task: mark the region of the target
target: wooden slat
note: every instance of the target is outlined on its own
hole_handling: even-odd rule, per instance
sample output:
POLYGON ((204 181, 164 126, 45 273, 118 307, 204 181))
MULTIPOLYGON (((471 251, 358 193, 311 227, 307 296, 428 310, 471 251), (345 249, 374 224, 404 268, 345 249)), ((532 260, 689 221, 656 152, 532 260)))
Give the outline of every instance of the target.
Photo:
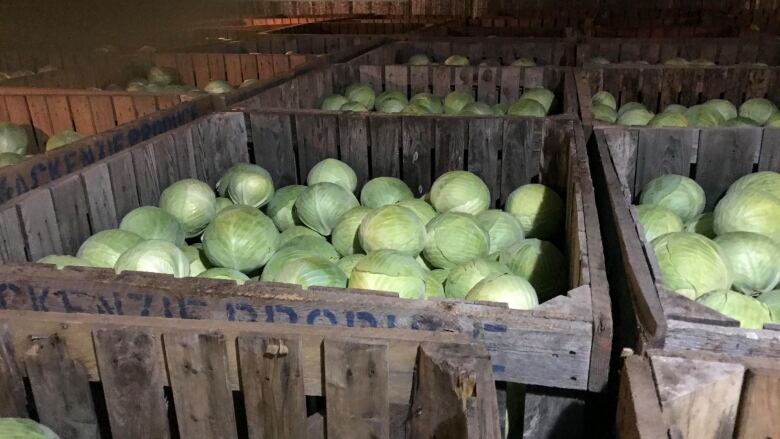
POLYGON ((437 118, 435 121, 435 139, 434 148, 435 152, 434 163, 434 178, 448 171, 464 169, 464 154, 466 146, 467 134, 467 130, 469 126, 469 121, 465 118, 437 118))
POLYGON ((618 407, 616 417, 616 428, 620 438, 626 439, 663 438, 667 437, 667 429, 663 420, 651 371, 648 361, 638 356, 626 357, 621 373, 618 397, 618 407))
POLYGON ((4 263, 17 262, 24 262, 28 260, 25 248, 25 239, 23 233, 23 227, 16 206, 10 205, 0 211, 0 258, 4 263))
POLYGON ((4 390, 0 394, 0 417, 27 417, 28 413, 26 405, 26 394, 23 380, 16 361, 16 356, 9 327, 8 322, 0 321, 0 388, 4 390))
POLYGON ((112 97, 113 106, 117 124, 120 125, 134 120, 137 118, 135 110, 135 106, 133 101, 133 97, 116 95, 112 97))
POLYGON ((162 350, 160 342, 149 330, 130 327, 119 329, 104 329, 95 331, 93 335, 95 350, 113 438, 127 439, 144 437, 166 439, 170 437, 167 417, 168 411, 163 389, 167 382, 165 371, 162 367, 162 350))
POLYGON ((128 213, 135 208, 140 206, 136 185, 135 172, 132 155, 128 150, 108 158, 105 163, 108 168, 113 195, 117 220, 120 221, 128 213))
POLYGON ((66 130, 73 130, 74 126, 72 113, 66 96, 46 96, 46 103, 49 113, 49 117, 51 121, 53 133, 57 133, 66 130))
POLYGON ((752 171, 754 160, 758 155, 761 142, 761 129, 742 129, 730 128, 732 129, 701 130, 698 153, 696 180, 705 191, 707 204, 705 210, 709 211, 713 208, 721 196, 736 179, 752 171))
POLYGON ((55 215, 61 238, 63 254, 75 254, 80 246, 92 233, 89 219, 89 209, 83 184, 78 174, 72 174, 52 183, 49 188, 54 205, 55 215))
POLYGON ((403 166, 403 179, 417 196, 421 196, 429 190, 432 183, 431 168, 432 159, 430 146, 434 144, 434 118, 422 117, 404 117, 402 121, 403 131, 403 136, 402 140, 403 148, 402 160, 403 166))
POLYGON ((227 378, 227 362, 224 336, 220 334, 206 334, 175 332, 167 332, 163 336, 169 379, 173 393, 180 436, 189 438, 204 437, 237 438, 232 395, 227 378))
POLYGON ((34 261, 51 254, 62 254, 61 236, 55 214, 53 201, 49 191, 34 191, 18 202, 17 206, 22 224, 29 258, 34 261))
POLYGON ((337 149, 337 133, 338 125, 337 116, 333 115, 317 114, 295 114, 296 135, 298 148, 299 172, 301 176, 307 175, 313 166, 324 159, 338 156, 337 149))
POLYGON ((280 113, 276 114, 272 113, 250 112, 250 122, 254 147, 254 161, 269 171, 276 186, 280 187, 298 183, 297 167, 293 145, 291 118, 289 114, 280 113))
POLYGON ((117 124, 112 101, 109 96, 90 96, 89 99, 96 132, 100 132, 108 130, 116 126, 117 124))
POLYGON ((88 96, 70 96, 68 99, 70 104, 71 114, 75 131, 83 135, 91 135, 96 133, 96 131, 88 96))
POLYGON ((401 177, 401 171, 400 152, 403 146, 403 134, 402 119, 398 117, 378 115, 371 117, 371 127, 370 131, 371 139, 371 167, 372 173, 371 177, 384 176, 401 177))
POLYGON ((279 338, 252 333, 238 335, 237 345, 242 387, 247 416, 247 423, 250 437, 289 439, 306 437, 306 409, 302 366, 303 362, 302 342, 299 336, 293 335, 279 338))
POLYGON ((369 152, 369 118, 364 115, 345 112, 339 115, 339 131, 340 143, 339 147, 340 159, 346 163, 355 171, 358 181, 357 187, 361 188, 369 178, 369 162, 367 159, 369 152))
POLYGON ((780 410, 780 373, 776 370, 751 369, 747 371, 744 380, 736 429, 735 439, 768 438, 780 431, 780 420, 776 415, 780 410))
POLYGON ((534 141, 534 132, 533 119, 509 119, 504 122, 503 143, 502 147, 503 153, 502 159, 500 204, 502 205, 508 195, 519 186, 529 183, 533 173, 539 166, 533 162, 531 149, 534 141))
POLYGON ((33 350, 27 352, 25 363, 35 404, 41 423, 49 427, 61 437, 84 439, 99 438, 98 426, 87 375, 83 366, 69 357, 64 343, 56 334, 33 342, 33 350))
POLYGON ((353 339, 326 339, 323 344, 327 429, 327 436, 333 438, 366 438, 389 439, 389 417, 387 343, 371 342, 353 339))
POLYGON ((226 75, 226 79, 228 83, 235 86, 240 85, 243 80, 249 78, 244 78, 242 72, 241 60, 238 54, 225 54, 224 57, 226 75))
POLYGON ((637 164, 635 186, 637 192, 651 180, 662 175, 669 174, 688 175, 694 142, 697 131, 688 129, 677 130, 673 129, 663 130, 648 129, 639 131, 636 162, 637 164))
POLYGON ((116 228, 119 224, 116 209, 110 175, 108 166, 104 163, 100 163, 87 168, 80 172, 83 182, 90 215, 90 222, 93 233, 108 229, 116 228))
POLYGON ((493 203, 501 194, 499 153, 503 140, 503 121, 499 118, 474 118, 469 120, 468 135, 468 154, 467 169, 480 177, 489 187, 493 203))

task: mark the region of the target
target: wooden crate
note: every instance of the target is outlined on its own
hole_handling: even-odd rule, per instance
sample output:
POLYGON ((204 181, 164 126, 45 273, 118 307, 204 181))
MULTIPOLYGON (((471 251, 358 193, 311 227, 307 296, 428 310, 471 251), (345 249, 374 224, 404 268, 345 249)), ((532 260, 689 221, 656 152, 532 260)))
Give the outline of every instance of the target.
POLYGON ((654 350, 646 356, 631 356, 626 359, 621 373, 617 415, 617 437, 629 439, 684 438, 729 438, 744 439, 776 437, 780 429, 780 422, 776 415, 780 410, 780 369, 776 360, 756 357, 742 358, 697 353, 675 354, 654 350))
POLYGON ((49 66, 59 70, 94 65, 100 62, 107 55, 96 52, 82 51, 75 52, 71 51, 61 51, 26 49, 20 49, 4 48, 0 50, 0 71, 7 73, 22 70, 28 70, 36 72, 43 67, 49 66))
POLYGON ((737 106, 751 97, 765 97, 775 102, 780 102, 780 67, 735 66, 727 67, 720 66, 701 68, 671 67, 659 65, 651 66, 614 66, 609 65, 598 68, 579 68, 575 74, 579 99, 581 120, 587 125, 602 126, 603 122, 593 120, 591 98, 597 92, 603 90, 613 93, 619 106, 627 102, 636 101, 643 103, 652 113, 661 111, 668 105, 674 103, 690 106, 716 98, 728 99, 737 106))
POLYGON ((715 203, 733 182, 743 175, 760 170, 779 171, 780 130, 755 128, 674 129, 607 127, 595 129, 590 151, 594 169, 594 178, 600 199, 599 209, 605 232, 605 250, 610 265, 614 267, 615 277, 611 280, 615 297, 622 297, 616 307, 626 313, 626 319, 636 320, 639 326, 638 343, 650 346, 662 346, 669 351, 699 350, 721 352, 732 355, 755 355, 780 358, 780 325, 766 324, 762 330, 741 329, 738 322, 663 287, 660 273, 652 250, 645 241, 632 204, 636 202, 639 191, 650 180, 663 174, 678 174, 693 177, 704 189, 707 199, 706 211, 711 211, 715 203), (632 305, 635 315, 630 316, 632 305))
POLYGON ((177 52, 187 53, 196 52, 213 53, 250 53, 283 54, 290 52, 303 55, 315 55, 335 53, 377 39, 373 37, 342 35, 318 35, 266 34, 243 29, 241 30, 223 32, 211 31, 204 34, 203 38, 205 42, 192 46, 180 48, 177 52))
POLYGON ((573 390, 601 390, 606 382, 610 349, 611 319, 598 224, 580 130, 574 118, 562 117, 545 119, 519 118, 320 114, 297 110, 262 110, 243 113, 218 113, 174 130, 33 191, 5 205, 0 242, 0 278, 22 291, 56 288, 67 293, 49 294, 44 306, 24 295, 6 296, 0 307, 16 310, 99 313, 120 306, 123 314, 237 321, 251 320, 345 327, 371 326, 391 333, 396 329, 410 329, 433 334, 443 331, 461 332, 486 342, 492 357, 496 379, 573 390), (305 291, 255 281, 241 286, 142 274, 113 275, 113 271, 90 269, 56 271, 49 267, 17 265, 13 262, 33 261, 49 253, 73 253, 88 235, 115 226, 127 212, 140 205, 157 204, 161 190, 180 178, 196 177, 213 185, 222 173, 236 162, 255 161, 268 169, 278 187, 298 182, 319 159, 336 156, 354 167, 361 185, 368 179, 379 175, 402 176, 418 194, 427 190, 434 177, 450 169, 471 169, 485 180, 499 201, 513 188, 531 181, 541 181, 565 196, 567 206, 566 237, 560 244, 570 263, 568 292, 531 311, 510 310, 503 307, 457 301, 410 301, 374 294, 349 294, 347 290, 316 288, 305 291), (105 184, 84 184, 100 177, 105 184))
POLYGON ((574 65, 576 46, 573 40, 553 38, 493 38, 489 39, 469 37, 428 37, 422 38, 391 42, 377 48, 351 60, 350 64, 380 65, 405 64, 411 55, 422 53, 432 57, 440 63, 450 55, 459 54, 468 57, 474 66, 482 60, 491 58, 500 60, 504 65, 510 64, 516 59, 522 57, 529 57, 536 60, 539 65, 566 66, 574 65))
POLYGON ((571 69, 564 67, 537 67, 529 68, 506 66, 493 67, 483 66, 452 66, 360 65, 351 63, 334 65, 312 70, 280 85, 266 90, 245 101, 235 104, 243 108, 273 108, 318 109, 324 97, 336 93, 342 93, 348 85, 359 82, 371 85, 377 93, 388 90, 401 91, 409 96, 422 92, 430 92, 440 97, 456 90, 471 94, 477 99, 491 105, 500 102, 512 103, 520 96, 525 88, 536 87, 545 87, 557 94, 550 115, 570 114, 574 116, 577 112, 576 89, 571 69))
POLYGON ((269 30, 268 33, 279 34, 316 34, 335 35, 339 34, 358 35, 381 35, 414 33, 419 31, 423 31, 427 28, 436 26, 436 22, 428 24, 424 22, 385 20, 344 20, 342 21, 328 21, 296 25, 269 30))
POLYGON ((483 16, 471 18, 464 18, 455 20, 447 25, 447 35, 456 36, 487 37, 573 37, 580 33, 582 18, 591 14, 576 10, 576 6, 570 4, 566 6, 558 4, 554 13, 548 10, 525 10, 521 13, 496 16, 483 16))
POLYGON ((249 437, 288 438, 408 437, 442 437, 464 439, 500 438, 497 398, 488 353, 482 344, 464 342, 464 338, 443 334, 439 342, 426 341, 410 330, 392 339, 374 340, 365 331, 256 323, 250 324, 129 317, 76 316, 54 313, 26 320, 6 311, 0 311, 0 365, 3 396, 0 400, 0 417, 27 417, 31 413, 63 438, 170 438, 226 438, 249 437))

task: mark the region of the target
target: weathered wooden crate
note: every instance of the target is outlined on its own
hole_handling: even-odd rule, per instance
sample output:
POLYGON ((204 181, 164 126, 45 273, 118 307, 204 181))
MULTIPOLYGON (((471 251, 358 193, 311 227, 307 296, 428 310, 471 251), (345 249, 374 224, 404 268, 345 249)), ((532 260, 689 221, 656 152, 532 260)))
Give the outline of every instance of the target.
MULTIPOLYGON (((571 117, 555 117, 546 119, 481 117, 393 116, 374 114, 321 114, 299 110, 263 110, 240 113, 217 113, 152 139, 7 203, 2 212, 0 279, 13 291, 35 291, 34 295, 6 293, 0 307, 10 310, 99 313, 234 321, 259 321, 345 328, 372 327, 372 338, 407 328, 435 337, 442 332, 457 332, 485 342, 491 354, 495 379, 577 391, 601 391, 607 379, 611 334, 611 320, 608 289, 601 256, 601 241, 579 124, 571 117), (451 169, 471 169, 486 181, 497 200, 503 200, 511 189, 531 181, 541 181, 565 196, 567 207, 566 234, 560 246, 568 257, 569 291, 531 311, 510 310, 504 307, 455 300, 411 301, 381 294, 361 294, 339 289, 313 288, 305 292, 296 287, 254 282, 241 286, 135 273, 116 275, 111 270, 79 269, 58 271, 46 266, 13 264, 36 260, 48 253, 73 253, 84 239, 97 231, 116 226, 125 213, 140 205, 157 204, 161 190, 180 178, 195 177, 212 184, 235 162, 254 161, 268 169, 278 186, 299 182, 317 160, 335 156, 354 167, 361 185, 369 178, 382 175, 402 177, 418 194, 427 190, 434 176, 451 169)), ((568 408, 581 414, 582 405, 568 408)))
POLYGON ((741 64, 764 63, 768 65, 780 65, 780 42, 773 38, 691 38, 687 39, 673 38, 591 38, 580 41, 577 46, 577 65, 584 66, 594 57, 603 57, 614 63, 644 61, 650 64, 661 64, 670 58, 681 57, 689 60, 706 59, 723 66, 741 64))
POLYGON ((64 50, 60 51, 46 50, 1 48, 0 51, 0 71, 7 73, 22 70, 28 70, 36 72, 41 68, 48 66, 57 69, 65 69, 93 65, 100 62, 106 55, 97 52, 83 51, 74 52, 64 50))
POLYGON ((321 35, 269 34, 243 30, 224 32, 209 31, 204 37, 205 43, 190 46, 177 49, 177 52, 189 53, 194 52, 213 53, 253 53, 280 54, 293 53, 303 55, 315 55, 335 53, 376 39, 376 37, 371 37, 347 35, 321 35))
POLYGON ((482 59, 497 59, 505 65, 510 65, 516 58, 525 57, 535 59, 539 65, 565 66, 574 66, 576 46, 573 40, 553 38, 493 38, 489 39, 469 37, 427 37, 423 38, 391 42, 370 51, 349 61, 350 64, 381 65, 405 64, 411 55, 424 53, 441 62, 449 56, 455 54, 467 56, 473 65, 477 65, 482 59))
POLYGON ((257 323, 234 323, 128 317, 29 313, 26 321, 16 314, 0 310, 0 382, 4 393, 0 400, 0 417, 26 417, 32 414, 63 438, 221 438, 260 437, 277 438, 440 437, 467 439, 500 438, 497 398, 488 353, 482 344, 464 342, 464 338, 442 333, 439 342, 424 340, 413 331, 399 331, 394 339, 373 340, 364 330, 257 323))
POLYGON ((411 0, 407 1, 389 0, 368 1, 360 0, 331 0, 307 2, 303 2, 292 0, 273 2, 258 0, 245 3, 245 14, 268 17, 279 16, 285 16, 290 17, 316 15, 314 16, 363 15, 396 16, 405 17, 426 16, 468 16, 477 11, 484 7, 477 0, 454 0, 450 1, 430 0, 411 0))
POLYGON ((493 16, 485 16, 457 19, 446 26, 448 35, 455 36, 488 37, 572 37, 580 33, 582 18, 591 15, 580 10, 573 4, 578 2, 567 2, 567 5, 556 4, 555 12, 543 9, 526 9, 515 14, 509 13, 493 16))
POLYGON ((328 21, 296 25, 269 30, 268 33, 280 34, 319 34, 334 35, 339 34, 362 35, 373 35, 406 34, 424 31, 428 28, 435 27, 440 23, 412 20, 414 21, 406 20, 402 21, 389 19, 347 19, 349 20, 328 21))
POLYGON ((661 351, 652 351, 646 356, 631 356, 626 359, 621 373, 617 415, 617 437, 629 439, 684 438, 735 438, 740 439, 776 437, 780 427, 777 415, 780 410, 780 369, 775 359, 755 357, 732 357, 697 353, 671 354, 661 351))
POLYGON ((755 128, 676 129, 607 127, 594 129, 594 138, 590 150, 599 201, 600 217, 605 231, 605 252, 610 265, 614 267, 615 277, 611 279, 615 297, 620 298, 616 306, 626 312, 626 318, 638 321, 638 344, 661 347, 669 351, 699 350, 721 352, 732 355, 754 355, 780 358, 780 326, 768 324, 761 330, 741 329, 738 322, 664 288, 652 249, 646 243, 632 206, 645 183, 658 176, 666 174, 681 174, 695 179, 705 191, 707 199, 706 211, 711 211, 716 202, 734 181, 743 175, 760 170, 780 171, 780 130, 755 128), (636 315, 630 317, 632 307, 636 315))
POLYGON ((697 68, 658 66, 631 66, 608 65, 597 68, 581 68, 575 73, 580 106, 580 115, 584 124, 600 126, 604 123, 592 119, 591 97, 597 92, 603 90, 613 93, 619 105, 633 101, 642 102, 651 112, 659 112, 670 104, 676 103, 688 106, 702 103, 709 99, 720 98, 729 100, 737 106, 747 99, 754 97, 765 97, 775 102, 780 102, 780 67, 737 66, 725 67, 721 66, 697 68))
POLYGON ((388 90, 397 90, 410 96, 422 92, 429 92, 441 97, 455 90, 471 94, 478 100, 491 104, 502 102, 512 103, 521 95, 524 89, 534 87, 545 87, 557 94, 550 115, 566 114, 577 115, 577 100, 573 74, 570 68, 549 66, 528 68, 507 66, 464 66, 460 67, 435 65, 421 66, 395 65, 361 65, 351 64, 340 64, 314 69, 276 87, 272 87, 237 105, 246 108, 273 108, 318 109, 325 96, 342 92, 350 84, 361 82, 371 85, 377 93, 388 90))

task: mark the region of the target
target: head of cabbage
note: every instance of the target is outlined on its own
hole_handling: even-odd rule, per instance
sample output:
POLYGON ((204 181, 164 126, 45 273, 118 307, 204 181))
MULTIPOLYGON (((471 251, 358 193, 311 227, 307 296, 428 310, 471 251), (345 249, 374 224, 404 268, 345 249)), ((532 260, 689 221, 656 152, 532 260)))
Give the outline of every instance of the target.
POLYGON ((168 241, 180 247, 185 246, 185 235, 184 230, 175 217, 162 209, 152 206, 143 206, 134 209, 125 215, 120 224, 119 229, 134 233, 147 239, 160 240, 168 241))
POLYGON ((750 232, 731 232, 719 236, 714 240, 720 247, 728 260, 734 276, 733 287, 744 294, 753 296, 773 290, 780 282, 780 270, 778 270, 778 261, 780 261, 780 245, 762 235, 750 232))
POLYGON ((655 239, 652 244, 661 274, 661 281, 663 285, 677 293, 693 299, 711 291, 726 290, 732 286, 733 278, 729 262, 719 245, 704 236, 687 232, 676 232, 663 235, 655 239))
POLYGON ((657 177, 646 184, 641 191, 640 203, 655 205, 669 210, 679 217, 684 224, 703 212, 706 202, 704 190, 691 178, 679 175, 668 174, 657 177))
POLYGON ((334 183, 343 187, 353 193, 357 186, 357 176, 352 168, 345 163, 337 159, 327 158, 317 163, 309 172, 307 179, 307 184, 311 186, 318 183, 327 182, 334 183))
POLYGON ((298 219, 293 210, 294 204, 298 197, 306 188, 306 186, 300 185, 290 185, 282 188, 276 191, 266 207, 266 213, 271 218, 278 229, 283 232, 301 223, 298 219))
POLYGON ((372 212, 372 209, 362 206, 356 206, 343 214, 339 219, 332 231, 331 241, 335 249, 343 256, 350 255, 356 253, 365 253, 361 244, 359 234, 359 229, 363 220, 368 214, 372 212))
POLYGON ((91 236, 81 244, 76 256, 89 262, 96 267, 107 268, 113 268, 121 255, 129 249, 143 241, 142 237, 134 233, 118 229, 107 229, 99 232, 91 236))
POLYGON ((361 246, 367 253, 385 249, 392 250, 415 257, 424 249, 426 241, 426 232, 425 225, 412 210, 396 205, 387 205, 369 212, 363 219, 358 230, 358 234, 361 246))
POLYGON ((426 227, 428 237, 423 253, 425 260, 435 268, 452 268, 462 263, 473 259, 486 257, 488 253, 490 242, 489 234, 479 224, 473 216, 465 213, 447 212, 441 214, 429 222, 426 227))
POLYGON ((216 216, 216 197, 211 187, 207 184, 201 181, 193 179, 185 179, 176 182, 164 190, 160 196, 159 207, 177 219, 184 229, 186 237, 192 237, 199 236, 205 228, 216 216))
POLYGON ((83 138, 80 134, 72 130, 65 130, 57 133, 48 139, 46 143, 46 151, 51 151, 59 148, 66 145, 77 141, 83 138))
POLYGON ((510 194, 506 201, 505 210, 517 218, 522 226, 526 238, 535 238, 546 239, 551 237, 559 231, 563 223, 564 211, 564 203, 560 196, 551 189, 541 184, 528 184, 519 187, 510 194))
POLYGON ((444 173, 435 180, 431 188, 430 197, 433 207, 439 212, 459 212, 475 215, 488 209, 491 201, 489 189, 482 179, 475 174, 467 171, 458 170, 444 173))
POLYGON ((527 310, 535 308, 539 303, 538 298, 534 290, 533 286, 524 279, 518 276, 510 274, 492 274, 482 280, 473 287, 466 297, 467 300, 478 301, 485 301, 506 303, 510 309, 514 309, 527 310))
MULTIPOLYGON (((362 105, 366 110, 364 111, 369 111, 373 109, 375 105, 376 94, 373 88, 366 84, 359 83, 348 86, 345 92, 345 96, 349 102, 362 104, 362 105)), ((351 112, 356 110, 347 110, 351 112)), ((345 110, 343 106, 341 110, 345 110)))
POLYGON ((359 205, 358 201, 350 191, 334 183, 324 182, 308 186, 297 198, 294 205, 295 212, 302 223, 324 236, 329 236, 342 215, 354 207, 359 205))
POLYGON ((446 297, 464 299, 474 286, 487 276, 494 274, 504 274, 510 272, 508 267, 498 262, 485 259, 475 259, 460 264, 449 270, 444 283, 446 297))
POLYGON ((119 273, 126 271, 137 271, 168 274, 178 277, 188 277, 190 274, 190 261, 185 254, 180 248, 168 241, 154 240, 147 240, 137 244, 126 251, 118 258, 114 267, 115 271, 119 273))
POLYGON ((525 239, 500 253, 499 262, 507 266, 512 273, 528 281, 534 288, 540 300, 545 301, 566 291, 568 278, 567 271, 568 264, 563 254, 550 242, 537 239, 525 239))
POLYGON ((474 98, 472 95, 468 94, 458 91, 453 91, 447 95, 444 99, 444 114, 455 115, 460 113, 464 107, 474 102, 474 98))
POLYGON ((13 153, 23 156, 27 154, 28 138, 26 131, 22 126, 7 122, 0 122, 0 152, 5 153, 13 153))
POLYGON ((744 102, 739 108, 739 116, 752 120, 759 125, 764 125, 772 115, 778 112, 777 106, 770 100, 763 98, 753 98, 744 102))
POLYGON ((669 233, 683 231, 683 224, 679 217, 670 210, 656 205, 648 204, 646 205, 639 205, 635 207, 638 215, 638 219, 644 230, 646 242, 650 242, 657 237, 669 233))
POLYGON ((272 220, 257 209, 246 206, 234 206, 219 213, 203 232, 202 240, 205 252, 209 260, 217 266, 234 269, 245 273, 254 271, 266 264, 278 247, 279 233, 272 220))
POLYGON ((360 201, 363 206, 371 208, 376 208, 391 204, 395 204, 399 202, 414 199, 414 195, 408 185, 398 178, 392 177, 377 177, 368 181, 363 187, 360 194, 360 201))
POLYGON ((490 243, 489 254, 497 256, 498 253, 508 248, 524 239, 524 232, 523 227, 519 220, 511 214, 497 209, 491 209, 479 213, 475 216, 478 222, 488 233, 490 237, 490 243))
POLYGON ((421 299, 425 297, 427 271, 413 257, 390 250, 381 250, 368 254, 359 261, 353 269, 349 279, 348 286, 352 288, 397 292, 401 298, 410 299, 421 299))
POLYGON ((696 299, 697 302, 723 314, 740 322, 740 327, 751 329, 762 329, 764 324, 772 322, 772 313, 768 306, 760 301, 737 292, 726 290, 720 290, 708 293, 696 299))

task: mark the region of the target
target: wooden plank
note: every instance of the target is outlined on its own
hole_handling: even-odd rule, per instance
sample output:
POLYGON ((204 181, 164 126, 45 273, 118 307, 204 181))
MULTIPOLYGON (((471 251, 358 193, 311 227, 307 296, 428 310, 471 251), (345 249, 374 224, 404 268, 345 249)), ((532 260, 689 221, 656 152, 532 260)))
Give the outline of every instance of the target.
POLYGON ((751 369, 746 372, 743 385, 736 428, 735 438, 742 439, 765 437, 770 437, 780 430, 780 420, 775 414, 780 412, 780 374, 777 370, 757 369, 751 369))
POLYGON ((100 163, 87 168, 80 172, 84 185, 86 198, 89 210, 90 222, 93 233, 118 227, 119 222, 117 216, 116 208, 114 198, 108 166, 104 163, 100 163))
MULTIPOLYGON (((53 128, 44 96, 36 96, 34 95, 26 97, 27 106, 31 123, 37 133, 39 131, 45 134, 46 136, 42 138, 38 137, 38 144, 43 146, 48 138, 55 134, 54 128, 53 128)), ((11 121, 18 124, 19 122, 13 120, 11 121)), ((42 147, 40 151, 45 150, 42 147)))
POLYGON ((494 104, 498 102, 499 69, 496 67, 479 67, 478 73, 478 77, 477 100, 490 104, 494 104))
POLYGON ((92 233, 90 228, 89 211, 83 183, 78 174, 72 174, 52 183, 49 188, 54 205, 54 210, 62 244, 63 254, 75 254, 80 246, 92 233))
POLYGON ((780 170, 780 129, 776 129, 764 128, 761 146, 761 151, 759 156, 758 171, 775 171, 780 170))
POLYGON ((467 134, 467 130, 469 126, 469 120, 465 118, 437 118, 435 121, 435 141, 433 145, 435 153, 434 159, 433 178, 437 177, 448 171, 464 169, 464 155, 466 147, 467 134))
POLYGON ((226 80, 227 78, 225 69, 225 65, 224 54, 216 54, 210 53, 207 54, 209 70, 210 80, 226 80))
POLYGON ((429 66, 409 66, 410 86, 410 93, 413 94, 432 91, 429 85, 432 81, 429 77, 430 70, 429 66))
POLYGON ((296 159, 293 144, 291 117, 288 113, 249 112, 249 116, 254 146, 254 161, 269 171, 276 186, 281 187, 298 183, 296 159))
POLYGON ((42 136, 32 127, 36 126, 38 130, 42 130, 46 127, 41 128, 32 122, 27 100, 24 96, 5 96, 6 112, 10 122, 24 126, 28 136, 30 143, 29 147, 32 152, 42 152, 47 136, 42 136))
POLYGON ((408 93, 409 77, 409 70, 408 66, 402 65, 388 65, 384 67, 385 81, 385 90, 399 91, 405 95, 408 93))
POLYGON ((357 188, 361 188, 369 178, 369 137, 369 117, 359 114, 344 112, 339 115, 339 135, 340 139, 339 146, 340 159, 349 165, 355 172, 357 176, 357 188))
POLYGON ((150 151, 149 144, 142 147, 134 148, 129 151, 132 156, 135 173, 136 191, 137 189, 139 205, 157 205, 159 200, 160 195, 164 187, 160 187, 156 170, 156 166, 150 151))
POLYGON ((136 114, 139 118, 156 112, 158 110, 156 98, 153 96, 136 96, 132 99, 136 114))
POLYGON ((207 54, 192 54, 192 64, 194 72, 195 85, 201 89, 210 82, 211 78, 209 67, 209 60, 207 54))
POLYGON ((451 92, 453 83, 452 74, 452 67, 446 66, 431 66, 432 93, 437 96, 445 96, 451 92))
POLYGON ((240 57, 238 54, 225 54, 224 59, 226 75, 226 81, 232 85, 237 86, 241 84, 243 80, 249 78, 244 78, 242 71, 242 67, 240 57))
POLYGON ((10 205, 0 211, 0 258, 4 263, 17 262, 24 262, 28 260, 25 248, 25 239, 23 233, 23 227, 15 205, 10 205))
POLYGON ((90 96, 89 99, 96 132, 100 132, 108 130, 116 126, 117 124, 112 101, 109 96, 90 96))
POLYGON ((371 167, 372 173, 371 177, 384 176, 401 177, 401 153, 403 146, 403 130, 402 119, 396 116, 372 115, 371 120, 370 134, 371 138, 371 167))
POLYGON ((242 388, 246 410, 249 437, 291 439, 306 437, 306 410, 302 364, 303 360, 302 342, 300 337, 293 335, 278 338, 254 333, 245 333, 237 337, 237 350, 239 359, 242 388))
POLYGON ((696 141, 697 130, 685 129, 666 129, 662 130, 647 129, 639 131, 636 162, 637 164, 635 186, 636 193, 644 187, 647 182, 661 175, 669 174, 688 175, 691 158, 693 153, 692 149, 696 141))
POLYGON ((84 367, 69 357, 64 343, 56 334, 33 341, 33 349, 27 352, 24 361, 36 407, 41 423, 49 427, 61 437, 84 439, 100 438, 98 426, 87 375, 84 367))
POLYGON ((678 428, 683 437, 707 437, 724 438, 733 436, 745 369, 743 365, 657 356, 651 359, 663 416, 667 423, 678 428))
MULTIPOLYGON (((638 194, 639 188, 635 187, 637 166, 637 152, 639 141, 639 136, 640 130, 627 128, 616 128, 614 129, 605 129, 602 131, 610 153, 616 174, 623 187, 627 189, 627 195, 638 194)), ((656 147, 652 144, 642 144, 652 149, 656 147)))
POLYGON ((327 158, 338 157, 337 142, 337 135, 338 123, 336 115, 320 114, 295 114, 295 122, 298 151, 298 155, 299 175, 303 176, 308 174, 315 164, 327 158))
POLYGON ((442 437, 460 439, 479 437, 496 439, 502 437, 498 420, 498 411, 496 391, 490 366, 489 355, 484 346, 474 344, 466 345, 440 345, 422 344, 420 349, 412 396, 412 403, 410 425, 411 437, 442 437))
POLYGON ((501 179, 500 206, 504 203, 508 195, 519 186, 529 183, 532 177, 538 169, 538 163, 533 163, 532 154, 532 149, 534 145, 534 121, 530 119, 517 119, 513 118, 505 120, 503 134, 501 179))
POLYGON ((163 388, 167 383, 163 364, 161 344, 159 339, 147 329, 128 327, 120 329, 101 329, 94 332, 93 337, 96 355, 112 433, 112 437, 119 439, 150 437, 165 439, 169 438, 167 403, 164 396, 163 388))
POLYGON ((403 179, 417 196, 421 196, 429 190, 432 183, 432 178, 430 170, 432 160, 430 146, 434 144, 434 118, 424 117, 403 117, 402 121, 403 131, 403 144, 402 165, 403 179))
POLYGON ((163 339, 170 383, 174 398, 179 431, 182 437, 206 437, 237 438, 233 401, 227 375, 227 362, 224 335, 173 331, 164 333, 163 339))
POLYGON ((761 129, 743 129, 729 128, 731 129, 702 130, 699 141, 696 180, 705 191, 707 202, 706 211, 712 210, 721 196, 735 180, 744 175, 752 172, 754 160, 758 155, 761 142, 761 129))
MULTIPOLYGON (((120 221, 128 213, 135 208, 140 206, 136 185, 135 172, 132 155, 128 150, 108 158, 105 163, 109 171, 110 181, 114 199, 114 203, 117 221, 120 221)), ((55 206, 57 202, 55 197, 55 206)))
POLYGON ((28 413, 26 405, 26 393, 22 375, 19 370, 16 360, 16 355, 12 341, 11 334, 8 323, 4 321, 0 321, 0 386, 3 390, 0 394, 0 416, 5 417, 28 417, 28 413))
POLYGON ((94 123, 88 96, 69 96, 68 99, 71 111, 71 114, 75 131, 83 135, 91 135, 96 133, 95 125, 94 123))
POLYGON ((326 339, 323 343, 324 367, 324 383, 326 402, 326 421, 327 436, 334 438, 368 438, 389 439, 389 412, 387 344, 380 342, 372 342, 353 339, 326 339))
POLYGON ((667 437, 667 430, 661 411, 649 361, 639 356, 626 357, 621 373, 618 395, 616 420, 617 432, 620 438, 629 439, 656 438, 667 437))
POLYGON ((503 121, 499 118, 485 117, 487 118, 471 118, 468 122, 468 157, 466 165, 467 170, 476 174, 487 184, 491 194, 492 202, 496 201, 501 193, 500 168, 499 158, 500 148, 503 142, 503 121))
POLYGON ((51 254, 62 254, 62 248, 61 235, 55 215, 54 205, 49 191, 42 190, 31 192, 17 203, 19 213, 25 238, 25 242, 29 258, 34 261, 51 254))
POLYGON ((113 95, 112 99, 117 125, 120 125, 134 120, 137 118, 135 110, 135 107, 132 96, 113 95))
POLYGON ((260 79, 258 70, 258 66, 257 57, 252 54, 239 54, 242 76, 245 79, 260 79))

